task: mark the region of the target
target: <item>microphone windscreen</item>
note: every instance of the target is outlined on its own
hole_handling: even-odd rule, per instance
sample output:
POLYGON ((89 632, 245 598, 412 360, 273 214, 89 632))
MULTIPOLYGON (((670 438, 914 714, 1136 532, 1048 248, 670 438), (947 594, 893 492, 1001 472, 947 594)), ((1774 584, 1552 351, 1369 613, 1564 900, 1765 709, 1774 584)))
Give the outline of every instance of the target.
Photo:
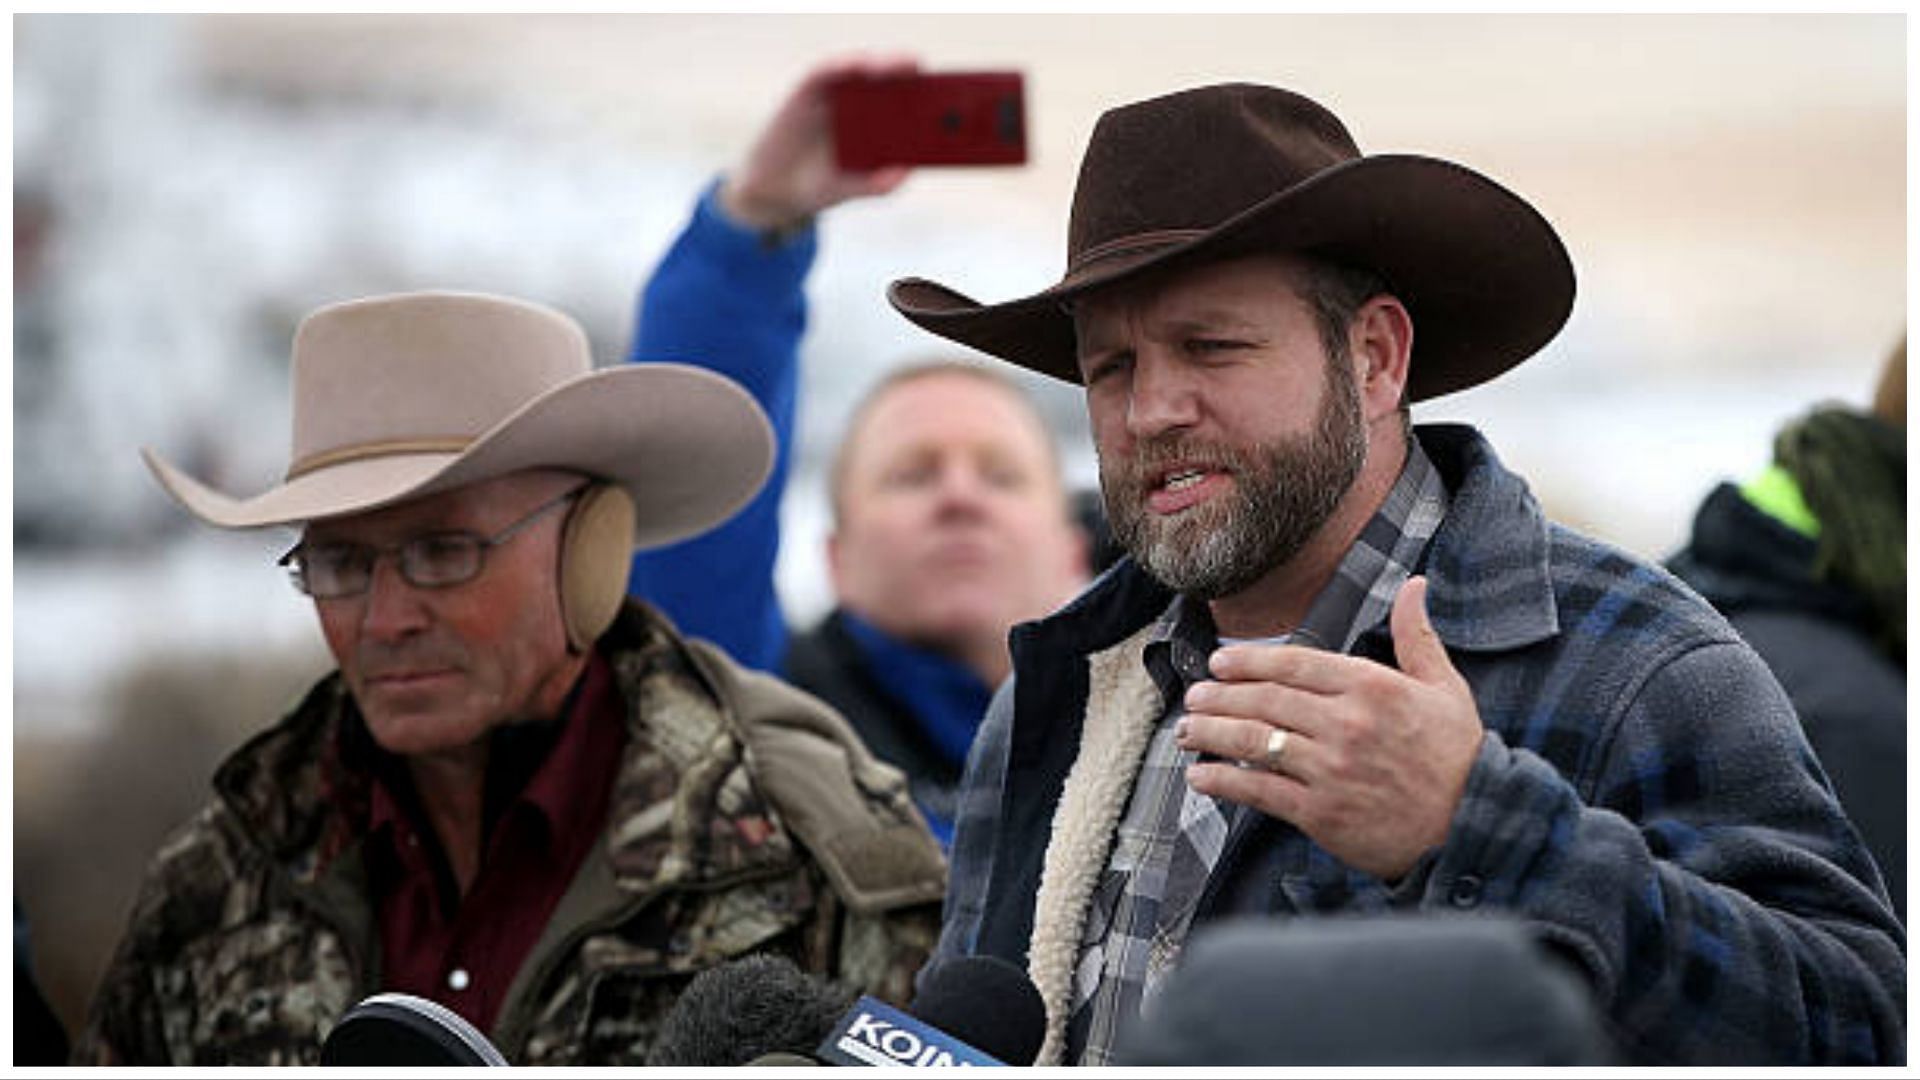
POLYGON ((995 956, 953 956, 937 962, 920 977, 918 992, 907 1012, 944 1032, 1011 1065, 1029 1066, 1038 1054, 1045 1035, 1045 1008, 1039 993, 1022 969, 995 956))
POLYGON ((745 1062, 745 1068, 772 1068, 821 1067, 823 1063, 810 1056, 784 1051, 777 1051, 761 1055, 745 1062))
POLYGON ((1283 918, 1237 917, 1196 930, 1172 971, 1147 997, 1137 1023, 1122 1028, 1112 1062, 1127 1066, 1601 1066, 1613 1063, 1602 1019, 1585 979, 1520 920, 1486 915, 1419 914, 1283 918))
POLYGON ((349 1010, 331 1030, 322 1044, 319 1065, 328 1066, 410 1067, 415 1066, 507 1066, 506 1060, 486 1037, 461 1016, 436 1002, 403 993, 385 993, 371 996, 349 1010))
POLYGON ((724 1067, 745 1065, 778 1053, 809 1057, 857 995, 826 980, 805 973, 784 956, 757 954, 730 961, 700 973, 688 984, 665 1017, 645 1062, 652 1067, 724 1067))

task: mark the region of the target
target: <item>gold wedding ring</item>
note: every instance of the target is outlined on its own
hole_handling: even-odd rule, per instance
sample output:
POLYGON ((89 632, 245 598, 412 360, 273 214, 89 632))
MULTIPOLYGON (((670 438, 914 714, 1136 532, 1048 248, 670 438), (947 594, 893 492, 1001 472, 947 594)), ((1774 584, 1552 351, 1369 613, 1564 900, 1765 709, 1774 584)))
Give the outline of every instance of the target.
POLYGON ((1290 734, 1287 730, 1276 727, 1268 733, 1263 759, 1263 763, 1266 769, 1276 773, 1280 772, 1281 762, 1290 734))

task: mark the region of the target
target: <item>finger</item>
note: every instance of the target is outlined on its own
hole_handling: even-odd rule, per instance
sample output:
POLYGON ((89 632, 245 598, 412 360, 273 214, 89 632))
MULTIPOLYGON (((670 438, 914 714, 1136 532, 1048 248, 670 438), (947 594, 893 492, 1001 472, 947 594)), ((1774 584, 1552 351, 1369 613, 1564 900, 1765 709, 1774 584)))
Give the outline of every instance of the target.
POLYGON ((808 71, 800 84, 801 88, 817 89, 841 79, 868 73, 875 65, 877 60, 865 53, 849 53, 831 57, 817 64, 808 71))
POLYGON ((1320 733, 1329 721, 1326 715, 1330 697, 1272 682, 1227 682, 1208 680, 1190 686, 1183 697, 1184 708, 1189 712, 1207 713, 1256 721, 1269 725, 1284 721, 1286 726, 1310 734, 1320 733))
POLYGON ((1370 662, 1305 646, 1238 644, 1216 649, 1209 659, 1209 669, 1216 679, 1231 682, 1269 682, 1321 695, 1341 693, 1353 685, 1359 665, 1370 665, 1370 662))
POLYGON ((875 76, 897 76, 915 74, 920 68, 920 61, 917 55, 910 53, 888 53, 874 57, 865 68, 867 74, 875 76))
POLYGON ((1176 726, 1176 743, 1181 749, 1244 763, 1256 769, 1284 772, 1297 778, 1308 779, 1314 747, 1311 739, 1299 731, 1258 721, 1201 713, 1185 715, 1176 726), (1269 762, 1268 747, 1275 731, 1286 732, 1276 770, 1269 762))
POLYGON ((1415 575, 1404 583, 1395 599, 1390 620, 1390 625, 1397 664, 1402 672, 1424 683, 1450 681, 1457 677, 1457 673, 1426 611, 1427 578, 1415 575))
POLYGON ((920 67, 920 61, 915 54, 901 52, 878 54, 854 53, 831 58, 811 68, 800 85, 799 90, 808 93, 818 93, 833 82, 849 78, 879 78, 914 74, 920 67))
POLYGON ((890 193, 899 187, 912 173, 912 168, 905 166, 888 166, 868 172, 848 174, 859 177, 862 193, 868 195, 880 195, 890 193))
POLYGON ((1306 785, 1292 777, 1259 769, 1247 769, 1224 763, 1202 763, 1190 766, 1186 773, 1186 781, 1195 792, 1212 797, 1220 798, 1251 807, 1270 816, 1296 824, 1308 792, 1306 785))

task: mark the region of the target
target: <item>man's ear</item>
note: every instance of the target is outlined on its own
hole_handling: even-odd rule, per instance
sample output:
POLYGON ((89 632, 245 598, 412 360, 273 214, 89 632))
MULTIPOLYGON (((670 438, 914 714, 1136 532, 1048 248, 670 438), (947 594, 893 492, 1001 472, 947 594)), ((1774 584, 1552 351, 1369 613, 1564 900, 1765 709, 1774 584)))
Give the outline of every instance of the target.
POLYGON ((1349 346, 1366 418, 1370 421, 1398 411, 1407 385, 1414 331, 1410 315, 1398 299, 1383 292, 1363 303, 1349 324, 1349 346))

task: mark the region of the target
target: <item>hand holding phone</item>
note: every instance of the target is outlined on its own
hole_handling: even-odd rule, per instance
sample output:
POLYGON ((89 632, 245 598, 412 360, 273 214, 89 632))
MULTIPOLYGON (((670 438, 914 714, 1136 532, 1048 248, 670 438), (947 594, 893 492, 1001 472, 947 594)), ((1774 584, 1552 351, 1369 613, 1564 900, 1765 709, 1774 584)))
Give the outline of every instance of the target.
POLYGON ((883 56, 855 55, 830 58, 814 65, 787 95, 763 125, 744 156, 727 170, 717 196, 723 210, 737 224, 770 234, 783 233, 848 200, 885 195, 897 189, 912 171, 905 166, 856 171, 843 170, 835 159, 830 92, 833 86, 847 79, 909 75, 919 71, 918 59, 907 54, 883 56))
POLYGON ((861 171, 901 165, 974 166, 1023 164, 1027 160, 1023 75, 1015 70, 990 72, 906 73, 875 76, 857 75, 837 80, 828 86, 836 160, 842 170, 861 171))

